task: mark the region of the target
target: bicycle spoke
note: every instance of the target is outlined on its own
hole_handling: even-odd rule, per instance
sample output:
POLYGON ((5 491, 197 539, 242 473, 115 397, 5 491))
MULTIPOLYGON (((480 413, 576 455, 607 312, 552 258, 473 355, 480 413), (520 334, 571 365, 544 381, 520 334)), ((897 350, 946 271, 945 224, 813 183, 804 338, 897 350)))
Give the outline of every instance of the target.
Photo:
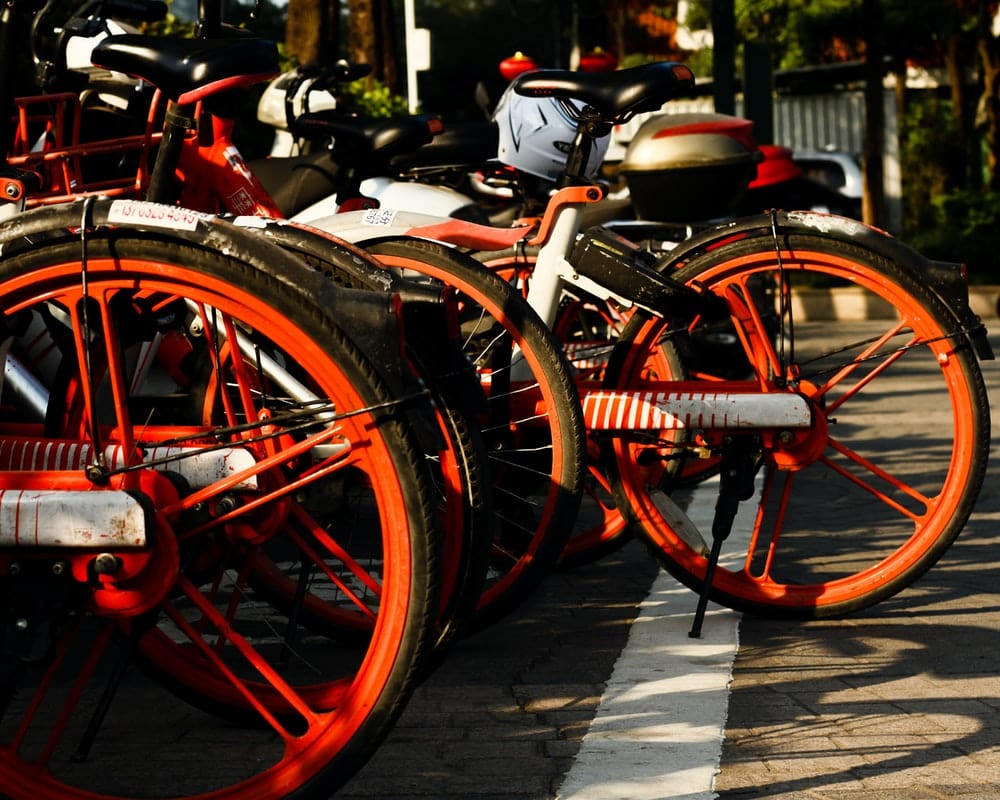
MULTIPOLYGON (((261 658, 252 644, 235 630, 226 618, 188 581, 182 578, 178 586, 182 592, 217 630, 221 638, 232 645, 278 695, 307 722, 314 723, 316 718, 314 712, 303 699, 276 671, 266 660, 261 658)), ((221 675, 269 725, 279 736, 289 742, 294 738, 257 696, 260 688, 251 688, 223 661, 213 646, 209 645, 172 603, 165 603, 164 610, 170 618, 221 675)))
MULTIPOLYGON (((329 554, 366 589, 377 598, 381 596, 381 583, 371 572, 370 568, 363 567, 358 559, 350 554, 324 529, 302 509, 296 509, 295 514, 297 520, 305 526, 312 539, 329 554)), ((344 581, 327 563, 304 537, 293 531, 289 535, 302 551, 343 594, 356 607, 367 617, 374 619, 375 615, 370 605, 348 586, 344 581)))
POLYGON ((834 471, 910 519, 918 521, 926 514, 926 510, 931 506, 932 500, 914 487, 895 477, 841 443, 831 437, 829 444, 853 463, 918 502, 924 508, 920 514, 910 511, 883 491, 879 490, 876 486, 837 464, 827 457, 822 458, 821 462, 834 471))
POLYGON ((785 516, 792 494, 795 473, 783 473, 779 495, 777 511, 770 520, 770 533, 766 535, 762 531, 767 516, 764 511, 775 488, 779 474, 777 470, 768 468, 762 488, 759 507, 755 516, 743 569, 757 581, 764 583, 774 583, 772 573, 785 516), (763 556, 758 555, 759 547, 763 547, 763 556), (761 562, 759 567, 754 566, 755 562, 761 562))

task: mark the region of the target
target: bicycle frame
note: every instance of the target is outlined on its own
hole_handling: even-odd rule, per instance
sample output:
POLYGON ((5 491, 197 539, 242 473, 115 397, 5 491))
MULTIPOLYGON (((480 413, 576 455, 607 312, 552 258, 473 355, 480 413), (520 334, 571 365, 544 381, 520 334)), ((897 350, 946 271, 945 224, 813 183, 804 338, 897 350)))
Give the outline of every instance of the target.
MULTIPOLYGON (((404 235, 440 240, 461 247, 472 247, 488 251, 504 249, 522 240, 539 248, 526 285, 526 300, 550 327, 554 326, 564 292, 580 291, 603 301, 613 300, 623 307, 638 307, 635 298, 614 290, 580 271, 570 260, 587 204, 599 201, 604 196, 598 186, 562 188, 551 198, 544 217, 528 228, 494 229, 455 219, 432 219, 418 214, 380 209, 339 214, 316 221, 314 226, 363 245, 365 240, 387 235, 404 235)), ((706 393, 703 381, 663 381, 639 392, 607 391, 597 382, 582 380, 578 384, 588 430, 594 432, 699 429, 755 431, 776 434, 795 428, 807 428, 812 424, 806 401, 798 394, 765 392, 752 381, 712 383, 712 393, 706 393)))

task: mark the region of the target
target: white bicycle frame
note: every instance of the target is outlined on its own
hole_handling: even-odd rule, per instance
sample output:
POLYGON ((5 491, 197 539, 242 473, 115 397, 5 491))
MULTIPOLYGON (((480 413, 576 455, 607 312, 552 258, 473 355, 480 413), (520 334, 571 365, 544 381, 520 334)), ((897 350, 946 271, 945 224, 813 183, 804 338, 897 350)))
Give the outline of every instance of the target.
MULTIPOLYGON (((705 392, 702 387, 682 390, 671 382, 637 391, 581 388, 581 398, 587 430, 607 432, 622 431, 700 429, 731 431, 770 430, 778 432, 812 427, 812 413, 805 397, 793 392, 705 392)), ((554 326, 564 292, 582 291, 603 301, 613 300, 626 308, 636 303, 578 272, 569 259, 579 234, 586 205, 601 198, 598 187, 570 187, 555 194, 538 229, 529 243, 539 247, 528 285, 527 301, 549 327, 554 326)), ((526 236, 517 229, 495 229, 453 219, 382 208, 334 215, 314 221, 313 225, 331 234, 363 246, 365 241, 387 236, 405 236, 431 239, 452 245, 468 246, 470 241, 494 240, 499 251, 526 236)))

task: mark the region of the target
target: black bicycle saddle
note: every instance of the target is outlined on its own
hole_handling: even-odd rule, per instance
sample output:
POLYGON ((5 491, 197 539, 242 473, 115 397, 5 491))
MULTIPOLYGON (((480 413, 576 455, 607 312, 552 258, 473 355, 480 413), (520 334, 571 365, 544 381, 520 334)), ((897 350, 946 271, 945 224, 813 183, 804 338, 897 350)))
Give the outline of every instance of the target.
POLYGON ((100 42, 93 51, 92 61, 96 66, 130 75, 148 82, 159 89, 169 98, 183 105, 194 103, 216 92, 243 87, 269 79, 279 73, 277 47, 272 41, 250 36, 238 37, 180 39, 133 34, 111 35, 100 42))

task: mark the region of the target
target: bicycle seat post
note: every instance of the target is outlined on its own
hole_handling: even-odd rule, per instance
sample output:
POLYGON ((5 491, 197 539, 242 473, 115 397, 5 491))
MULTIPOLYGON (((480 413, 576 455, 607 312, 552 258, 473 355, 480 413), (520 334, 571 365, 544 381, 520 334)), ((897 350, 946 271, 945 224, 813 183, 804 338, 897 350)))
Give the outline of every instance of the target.
POLYGON ((162 137, 151 172, 146 199, 158 203, 172 204, 177 199, 176 171, 188 130, 194 125, 193 111, 192 107, 179 105, 173 101, 169 101, 164 117, 162 137))
POLYGON ((595 181, 587 176, 587 167, 596 140, 608 134, 612 127, 593 107, 585 106, 581 111, 568 102, 562 103, 567 111, 577 122, 576 133, 568 154, 564 172, 559 182, 560 187, 571 185, 586 185, 595 181))

